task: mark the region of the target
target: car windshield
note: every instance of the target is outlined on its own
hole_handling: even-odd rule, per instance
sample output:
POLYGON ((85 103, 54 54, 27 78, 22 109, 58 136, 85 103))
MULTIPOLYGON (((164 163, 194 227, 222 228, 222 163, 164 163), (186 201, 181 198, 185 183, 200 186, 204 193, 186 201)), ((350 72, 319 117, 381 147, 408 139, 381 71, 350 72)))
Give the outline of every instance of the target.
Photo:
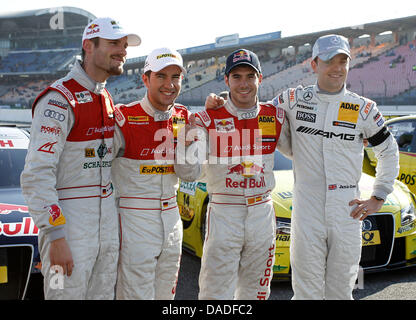
POLYGON ((20 187, 20 176, 23 169, 25 163, 25 159, 27 151, 26 149, 12 149, 7 148, 3 149, 0 149, 0 188, 16 187, 20 187))
POLYGON ((274 166, 273 170, 291 170, 292 168, 292 161, 289 159, 283 156, 280 152, 276 150, 274 154, 274 166))

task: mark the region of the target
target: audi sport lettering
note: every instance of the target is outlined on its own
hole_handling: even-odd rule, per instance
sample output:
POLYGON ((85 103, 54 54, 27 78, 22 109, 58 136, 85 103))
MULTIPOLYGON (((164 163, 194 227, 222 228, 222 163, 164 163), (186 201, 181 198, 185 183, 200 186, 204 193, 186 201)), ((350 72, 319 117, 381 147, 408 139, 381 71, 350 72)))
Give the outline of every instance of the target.
POLYGON ((101 134, 106 132, 110 132, 114 131, 114 125, 112 126, 105 126, 98 128, 89 128, 87 131, 86 135, 91 135, 95 133, 101 133, 101 134))
MULTIPOLYGON (((263 276, 260 280, 260 286, 265 286, 265 287, 269 286, 273 273, 274 258, 274 254, 275 244, 273 244, 269 249, 269 257, 266 263, 266 268, 263 276)), ((266 298, 266 292, 258 292, 257 298, 260 300, 265 300, 266 298)))

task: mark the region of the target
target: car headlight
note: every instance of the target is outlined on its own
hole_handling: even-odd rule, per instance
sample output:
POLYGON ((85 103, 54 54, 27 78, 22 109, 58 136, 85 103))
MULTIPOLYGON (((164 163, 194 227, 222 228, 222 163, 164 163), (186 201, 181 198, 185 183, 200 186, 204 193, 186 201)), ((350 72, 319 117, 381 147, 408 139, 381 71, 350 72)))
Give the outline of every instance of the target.
POLYGON ((410 205, 405 208, 401 209, 401 225, 403 226, 407 225, 411 223, 416 219, 414 206, 412 202, 410 205))
POLYGON ((291 220, 290 218, 286 218, 276 217, 276 234, 284 234, 288 235, 290 234, 291 226, 291 220))

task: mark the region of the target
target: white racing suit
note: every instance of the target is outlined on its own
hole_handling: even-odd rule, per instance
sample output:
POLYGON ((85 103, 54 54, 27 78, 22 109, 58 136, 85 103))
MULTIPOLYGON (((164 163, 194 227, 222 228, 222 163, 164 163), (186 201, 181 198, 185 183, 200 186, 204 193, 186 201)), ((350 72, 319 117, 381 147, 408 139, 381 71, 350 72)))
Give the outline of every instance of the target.
POLYGON ((229 98, 225 105, 215 110, 207 110, 196 113, 196 123, 204 132, 203 136, 209 138, 209 153, 208 164, 204 166, 205 179, 210 197, 206 219, 206 231, 199 280, 200 291, 198 299, 255 299, 264 300, 269 297, 275 257, 275 214, 270 194, 275 185, 273 171, 275 147, 284 140, 289 143, 288 133, 283 110, 268 104, 259 103, 247 110, 237 109, 229 98))
POLYGON ((290 123, 293 155, 294 185, 293 207, 291 225, 291 249, 292 285, 295 299, 352 299, 352 293, 358 273, 361 250, 361 222, 349 215, 354 208, 347 204, 355 198, 361 198, 358 186, 361 175, 363 156, 363 138, 368 139, 371 144, 378 159, 377 172, 372 194, 385 199, 392 192, 394 180, 398 174, 398 150, 395 140, 384 125, 384 121, 374 102, 343 89, 337 94, 320 93, 317 85, 306 87, 299 87, 287 90, 273 100, 273 104, 283 108, 290 123))
POLYGON ((118 156, 114 161, 113 174, 117 195, 120 220, 121 248, 116 295, 117 299, 174 299, 180 263, 182 240, 182 225, 176 200, 176 191, 178 187, 178 177, 189 180, 195 180, 200 174, 200 165, 192 167, 174 164, 177 133, 187 123, 190 112, 183 106, 174 104, 166 113, 156 110, 150 103, 146 95, 141 101, 116 107, 116 116, 115 151, 118 156))
POLYGON ((111 179, 111 171, 114 124, 113 106, 111 98, 104 88, 105 83, 97 83, 90 79, 77 62, 69 74, 46 89, 34 102, 30 142, 24 170, 21 176, 22 191, 36 226, 40 229, 38 241, 44 279, 45 299, 113 299, 116 279, 119 241, 118 234, 118 223, 111 179), (71 277, 65 276, 62 283, 55 274, 55 269, 50 270, 49 250, 50 241, 64 237, 67 241, 75 264, 71 277))

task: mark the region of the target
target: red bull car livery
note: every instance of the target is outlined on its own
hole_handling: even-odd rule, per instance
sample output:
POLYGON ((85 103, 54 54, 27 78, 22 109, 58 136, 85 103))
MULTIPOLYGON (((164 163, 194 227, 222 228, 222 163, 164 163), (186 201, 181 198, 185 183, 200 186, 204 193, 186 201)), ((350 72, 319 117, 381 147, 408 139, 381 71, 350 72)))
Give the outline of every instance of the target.
POLYGON ((29 214, 27 206, 25 204, 20 188, 20 174, 23 169, 29 140, 28 134, 23 130, 16 128, 0 126, 0 247, 0 299, 22 299, 32 294, 32 289, 37 282, 35 291, 40 289, 38 284, 42 281, 40 270, 40 260, 37 243, 38 229, 29 214))

